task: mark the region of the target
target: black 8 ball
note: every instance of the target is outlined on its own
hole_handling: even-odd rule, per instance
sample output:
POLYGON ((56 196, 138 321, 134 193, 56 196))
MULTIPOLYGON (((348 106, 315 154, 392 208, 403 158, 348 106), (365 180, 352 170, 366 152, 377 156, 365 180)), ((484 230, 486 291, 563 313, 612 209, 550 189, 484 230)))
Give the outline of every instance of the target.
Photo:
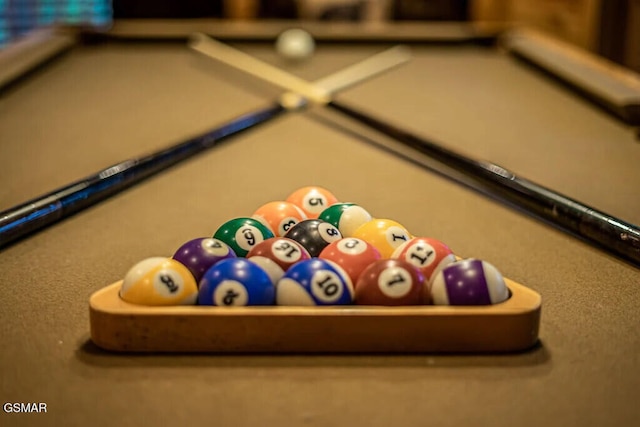
POLYGON ((294 226, 286 233, 285 237, 289 238, 298 242, 306 249, 312 257, 317 257, 323 249, 331 243, 342 238, 340 231, 333 225, 325 221, 317 219, 310 219, 301 221, 294 226))

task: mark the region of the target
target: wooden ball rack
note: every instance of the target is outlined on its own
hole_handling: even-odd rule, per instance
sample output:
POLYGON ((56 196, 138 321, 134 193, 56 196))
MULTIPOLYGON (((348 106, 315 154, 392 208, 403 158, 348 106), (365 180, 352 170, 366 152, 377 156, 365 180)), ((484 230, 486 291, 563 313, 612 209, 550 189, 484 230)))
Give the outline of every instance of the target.
POLYGON ((120 352, 245 353, 465 353, 512 352, 525 350, 535 345, 538 339, 541 305, 540 294, 505 277, 505 282, 510 292, 510 298, 502 303, 484 306, 409 306, 395 307, 361 306, 301 307, 269 306, 238 307, 188 306, 153 307, 130 304, 118 297, 122 281, 114 283, 94 293, 90 299, 91 337, 94 343, 103 349, 120 352))

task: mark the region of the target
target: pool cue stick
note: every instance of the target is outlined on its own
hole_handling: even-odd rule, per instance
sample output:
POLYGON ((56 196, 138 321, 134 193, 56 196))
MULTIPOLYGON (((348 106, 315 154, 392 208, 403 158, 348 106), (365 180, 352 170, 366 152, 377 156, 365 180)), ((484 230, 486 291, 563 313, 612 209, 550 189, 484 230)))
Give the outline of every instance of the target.
POLYGON ((410 48, 401 45, 393 47, 374 55, 334 73, 315 82, 311 83, 290 73, 255 58, 224 43, 218 41, 202 33, 195 33, 190 37, 189 45, 193 50, 197 51, 210 58, 225 58, 222 62, 244 71, 249 74, 277 85, 291 93, 300 95, 316 104, 327 104, 331 99, 332 95, 356 83, 360 83, 365 80, 406 62, 411 58, 410 48))
MULTIPOLYGON (((82 179, 4 211, 0 213, 0 249, 32 233, 93 205, 159 172, 215 146, 225 139, 263 123, 286 111, 305 107, 306 99, 297 93, 287 92, 273 105, 241 116, 207 133, 139 158, 125 160, 82 179)), ((409 57, 407 52, 390 51, 380 53, 344 69, 316 81, 316 86, 323 88, 315 91, 315 100, 327 100, 328 96, 349 87, 407 61, 409 57)))
MULTIPOLYGON (((640 267, 640 229, 635 225, 628 223, 526 179, 498 165, 484 161, 476 160, 406 131, 370 114, 355 109, 335 100, 309 97, 310 100, 322 105, 326 105, 347 116, 454 170, 484 187, 493 195, 556 227, 593 245, 640 267)), ((213 58, 244 71, 248 62, 252 68, 260 61, 255 58, 236 63, 233 55, 226 56, 227 50, 215 48, 222 43, 201 38, 200 42, 210 44, 209 48, 199 50, 213 58)), ((278 78, 283 71, 277 68, 273 73, 268 72, 272 65, 262 63, 261 74, 253 74, 288 90, 287 81, 278 78)), ((296 86, 302 95, 309 94, 313 96, 317 91, 312 83, 302 84, 297 80, 296 86)))
POLYGON ((449 167, 480 184, 493 195, 505 200, 522 209, 527 213, 581 238, 640 267, 640 228, 608 214, 519 176, 512 172, 493 163, 473 159, 423 138, 403 130, 393 125, 341 103, 332 101, 327 104, 334 109, 359 122, 382 133, 423 154, 449 167))
POLYGON ((141 157, 125 160, 91 175, 4 211, 0 213, 0 249, 30 234, 94 205, 111 196, 142 181, 147 178, 216 145, 224 140, 241 132, 270 120, 286 110, 282 105, 276 104, 241 116, 207 133, 141 157))

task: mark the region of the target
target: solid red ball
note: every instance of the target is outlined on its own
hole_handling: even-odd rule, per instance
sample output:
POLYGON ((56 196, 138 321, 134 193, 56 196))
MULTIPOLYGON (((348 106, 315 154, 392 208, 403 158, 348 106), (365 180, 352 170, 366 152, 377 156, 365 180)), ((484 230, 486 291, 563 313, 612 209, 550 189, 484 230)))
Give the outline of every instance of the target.
POLYGON ((336 263, 348 274, 351 279, 353 284, 356 285, 358 279, 363 271, 374 262, 381 259, 381 254, 373 245, 361 239, 355 238, 344 238, 328 245, 319 255, 319 257, 336 263))

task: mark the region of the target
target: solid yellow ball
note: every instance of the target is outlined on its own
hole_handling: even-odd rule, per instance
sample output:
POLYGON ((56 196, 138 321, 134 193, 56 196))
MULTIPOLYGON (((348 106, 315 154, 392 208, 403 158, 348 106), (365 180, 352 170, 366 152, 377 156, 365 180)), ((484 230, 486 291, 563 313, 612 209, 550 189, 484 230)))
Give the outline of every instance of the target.
POLYGON ((379 251, 383 258, 390 258, 395 249, 411 239, 411 235, 405 227, 397 222, 389 219, 374 219, 359 226, 353 234, 353 237, 361 239, 371 244, 379 251))

